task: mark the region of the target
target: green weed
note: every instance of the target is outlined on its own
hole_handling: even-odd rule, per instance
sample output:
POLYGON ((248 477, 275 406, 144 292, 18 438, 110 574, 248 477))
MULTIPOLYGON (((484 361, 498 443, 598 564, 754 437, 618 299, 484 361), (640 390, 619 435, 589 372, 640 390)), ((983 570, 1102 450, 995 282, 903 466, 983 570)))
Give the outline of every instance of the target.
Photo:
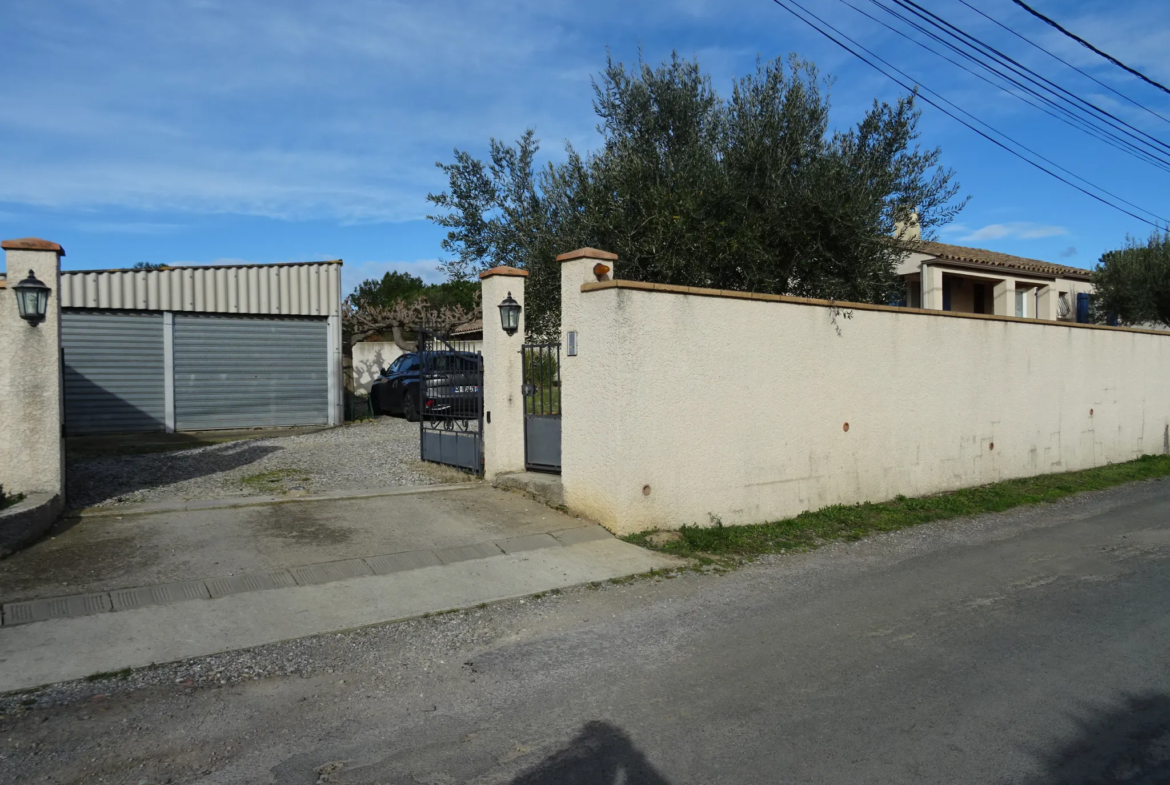
POLYGON ((1055 502, 1072 494, 1108 488, 1131 482, 1170 476, 1170 455, 1150 455, 1132 461, 1080 471, 1018 479, 926 497, 910 498, 899 496, 887 502, 832 506, 803 513, 793 518, 753 525, 724 525, 713 516, 711 527, 682 526, 679 540, 658 545, 651 544, 648 531, 624 537, 626 541, 648 548, 686 557, 698 558, 703 565, 762 554, 814 548, 830 542, 855 540, 877 533, 894 531, 939 520, 998 512, 1021 506, 1055 502))

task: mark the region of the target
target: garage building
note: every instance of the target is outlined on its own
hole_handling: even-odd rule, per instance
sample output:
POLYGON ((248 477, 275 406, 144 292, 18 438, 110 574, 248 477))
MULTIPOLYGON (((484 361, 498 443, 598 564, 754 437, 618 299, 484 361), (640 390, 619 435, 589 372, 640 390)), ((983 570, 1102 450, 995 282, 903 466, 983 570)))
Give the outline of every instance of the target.
POLYGON ((324 262, 258 265, 184 266, 150 270, 61 271, 61 289, 65 424, 67 434, 197 430, 272 426, 335 425, 342 423, 341 326, 341 260, 324 262))

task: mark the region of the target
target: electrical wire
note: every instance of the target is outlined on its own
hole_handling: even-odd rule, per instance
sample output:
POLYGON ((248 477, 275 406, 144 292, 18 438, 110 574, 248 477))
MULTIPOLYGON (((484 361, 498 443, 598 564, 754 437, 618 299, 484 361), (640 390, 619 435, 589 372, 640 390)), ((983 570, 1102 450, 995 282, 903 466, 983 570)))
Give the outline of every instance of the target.
POLYGON ((1126 65, 1114 57, 1094 46, 1087 41, 1068 30, 1055 21, 1032 8, 1021 0, 1012 0, 1019 6, 1031 14, 1110 62, 1166 93, 1170 94, 1170 89, 1146 76, 1140 72, 1126 65))
POLYGON ((997 49, 986 44, 921 6, 913 0, 892 0, 898 5, 943 30, 953 37, 970 41, 974 46, 987 50, 995 57, 1010 64, 1012 69, 1026 78, 1045 83, 1049 92, 1065 94, 1066 101, 1079 103, 1110 120, 1117 129, 1150 147, 1161 147, 1170 152, 1170 145, 1133 126, 1109 112, 1076 95, 1024 66, 997 49), (1144 141, 1138 137, 1144 137, 1150 141, 1144 141))
MULTIPOLYGON (((1021 96, 969 69, 957 62, 859 8, 847 0, 838 0, 866 17, 927 50, 989 84, 1002 90, 1058 119, 1068 121, 1029 101, 1021 96)), ((1157 214, 1147 210, 1104 188, 1094 184, 1034 150, 1019 142, 1013 142, 1021 148, 1072 177, 1133 208, 1156 218, 1161 218, 1157 214)), ((956 106, 957 110, 975 119, 973 115, 956 106)), ((986 123, 976 120, 989 128, 986 123)), ((905 76, 910 77, 899 70, 905 76)), ((921 85, 925 89, 930 89, 921 85)))
POLYGON ((962 4, 1023 41, 1104 88, 1120 98, 1169 124, 1170 119, 1128 96, 1050 51, 1041 46, 1009 26, 991 16, 966 0, 957 0, 962 4))
POLYGON ((1170 161, 1162 157, 1162 151, 1154 147, 1151 153, 1152 145, 1113 124, 1101 124, 1100 118, 1090 114, 1049 88, 1045 87, 1026 71, 1004 62, 991 53, 992 64, 983 59, 989 54, 967 42, 963 38, 912 9, 906 9, 918 16, 927 24, 974 50, 976 55, 959 47, 910 18, 876 0, 869 1, 895 18, 945 46, 981 68, 1005 80, 1037 98, 1081 127, 1089 127, 1105 135, 1132 154, 1163 169, 1170 161), (1028 84, 1024 84, 995 66, 1005 66, 1014 73, 1052 96, 1039 92, 1028 84), (1065 102, 1059 104, 1054 98, 1065 102), (1138 143, 1146 146, 1139 148, 1138 143))
MULTIPOLYGON (((1156 228, 1160 228, 1160 224, 1142 217, 1112 202, 1073 183, 1001 142, 952 113, 925 95, 919 95, 924 101, 992 143, 1020 159, 1091 198, 1156 228)), ((790 3, 872 57, 888 65, 884 60, 807 9, 794 0, 772 0, 772 2, 785 10, 843 49, 896 83, 904 89, 911 92, 915 90, 812 22, 799 14, 787 4, 790 3)), ((998 131, 991 129, 996 133, 1013 143, 1019 145, 1015 141, 998 131)), ((909 76, 895 67, 889 66, 909 80, 909 76)), ((985 127, 992 128, 979 120, 985 127)), ((1147 210, 1142 211, 1154 216, 1147 210)), ((946 99, 940 99, 947 103, 946 99)))
POLYGON ((894 11, 875 2, 879 7, 960 55, 1021 89, 1047 104, 1051 109, 988 78, 869 13, 846 0, 839 1, 878 24, 990 85, 1045 113, 1053 118, 1087 134, 1118 150, 1170 173, 1170 162, 1159 159, 1108 130, 1097 126, 1012 78, 992 68, 917 24, 894 11))

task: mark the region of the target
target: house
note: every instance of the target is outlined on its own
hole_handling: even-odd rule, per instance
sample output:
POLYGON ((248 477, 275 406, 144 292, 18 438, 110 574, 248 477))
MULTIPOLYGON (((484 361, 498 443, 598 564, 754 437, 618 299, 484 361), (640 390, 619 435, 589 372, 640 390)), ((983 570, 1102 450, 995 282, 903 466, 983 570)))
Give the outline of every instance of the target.
POLYGON ((926 309, 1076 322, 1089 322, 1090 271, 987 250, 935 242, 922 242, 912 235, 913 250, 904 257, 897 271, 905 283, 906 293, 903 305, 926 309))

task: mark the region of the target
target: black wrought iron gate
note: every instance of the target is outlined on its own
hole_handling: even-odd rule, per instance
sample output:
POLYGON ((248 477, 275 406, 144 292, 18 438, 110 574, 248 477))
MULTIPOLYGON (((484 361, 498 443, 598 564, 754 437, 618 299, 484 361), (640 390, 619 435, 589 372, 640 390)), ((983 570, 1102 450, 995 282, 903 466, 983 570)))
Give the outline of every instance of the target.
POLYGON ((529 470, 559 473, 561 469, 561 412, 560 343, 540 344, 526 344, 522 346, 523 388, 525 411, 525 450, 526 466, 529 470))
POLYGON ((420 416, 420 455, 423 460, 456 466, 480 475, 483 471, 483 358, 478 349, 468 342, 451 341, 447 337, 420 327, 418 345, 420 368, 417 405, 420 416))

